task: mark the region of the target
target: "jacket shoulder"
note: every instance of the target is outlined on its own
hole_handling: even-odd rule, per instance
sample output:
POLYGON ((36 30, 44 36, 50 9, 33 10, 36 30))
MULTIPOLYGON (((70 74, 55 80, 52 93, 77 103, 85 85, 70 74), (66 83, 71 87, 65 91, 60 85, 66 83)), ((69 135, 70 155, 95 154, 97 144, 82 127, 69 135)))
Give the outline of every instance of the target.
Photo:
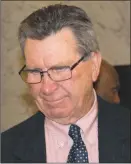
MULTIPOLYGON (((3 132, 2 131, 1 138, 1 161, 5 161, 3 160, 8 159, 10 163, 11 162, 12 162, 15 160, 11 158, 14 156, 11 154, 13 151, 18 142, 23 138, 27 138, 28 136, 29 135, 34 134, 34 129, 36 129, 39 125, 37 124, 43 122, 43 119, 41 119, 45 116, 42 113, 38 112, 37 113, 26 120, 18 124, 7 130, 3 132)), ((7 160, 6 162, 8 162, 7 160)))
POLYGON ((31 130, 30 127, 32 127, 34 124, 35 126, 35 124, 39 118, 42 114, 39 112, 37 112, 37 113, 27 119, 20 123, 14 126, 3 132, 2 132, 1 136, 2 134, 2 138, 5 137, 6 137, 10 136, 10 138, 12 134, 13 136, 24 132, 26 128, 27 130, 29 127, 29 130, 31 130))
POLYGON ((101 124, 104 122, 107 126, 113 128, 111 129, 117 130, 119 129, 123 134, 126 133, 127 133, 129 137, 130 133, 130 119, 131 113, 130 109, 128 109, 118 104, 111 104, 105 101, 100 98, 98 98, 98 106, 99 112, 98 116, 101 124))

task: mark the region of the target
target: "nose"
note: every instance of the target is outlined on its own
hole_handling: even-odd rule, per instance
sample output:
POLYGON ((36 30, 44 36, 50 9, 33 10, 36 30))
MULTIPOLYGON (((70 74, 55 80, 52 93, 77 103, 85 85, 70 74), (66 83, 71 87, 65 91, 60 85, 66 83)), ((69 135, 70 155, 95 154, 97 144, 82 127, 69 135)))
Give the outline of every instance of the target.
POLYGON ((44 93, 45 95, 49 95, 52 94, 56 89, 57 91, 58 86, 58 83, 52 80, 48 75, 49 74, 44 74, 44 78, 43 76, 41 84, 41 89, 42 93, 44 93))
POLYGON ((120 102, 120 98, 118 94, 119 93, 117 93, 114 98, 114 103, 119 104, 120 102))

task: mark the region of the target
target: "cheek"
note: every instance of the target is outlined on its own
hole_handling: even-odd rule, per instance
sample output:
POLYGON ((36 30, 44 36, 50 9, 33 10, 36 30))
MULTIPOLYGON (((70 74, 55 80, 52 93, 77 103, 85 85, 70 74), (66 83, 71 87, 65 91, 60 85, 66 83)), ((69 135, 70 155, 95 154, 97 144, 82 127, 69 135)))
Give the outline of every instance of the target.
POLYGON ((73 75, 71 79, 65 83, 65 87, 68 88, 69 94, 70 92, 72 96, 73 95, 76 99, 76 97, 80 97, 84 95, 91 87, 92 83, 91 74, 88 72, 89 73, 85 72, 82 73, 74 71, 72 75, 73 75))
POLYGON ((39 95, 40 89, 40 85, 38 84, 30 84, 29 86, 30 94, 35 98, 39 95))
POLYGON ((87 87, 88 88, 92 82, 92 75, 90 70, 88 71, 86 71, 86 68, 83 72, 78 74, 79 78, 78 77, 79 85, 82 87, 87 87))
MULTIPOLYGON (((112 102, 114 98, 114 94, 111 89, 107 89, 105 96, 107 99, 110 99, 108 100, 112 102)), ((106 90, 106 89, 105 88, 105 90, 106 90)))
POLYGON ((75 84, 75 83, 73 79, 68 79, 70 80, 63 81, 59 86, 59 92, 63 92, 64 89, 64 92, 68 93, 68 94, 71 98, 73 94, 74 95, 75 88, 74 90, 75 86, 74 88, 75 84))

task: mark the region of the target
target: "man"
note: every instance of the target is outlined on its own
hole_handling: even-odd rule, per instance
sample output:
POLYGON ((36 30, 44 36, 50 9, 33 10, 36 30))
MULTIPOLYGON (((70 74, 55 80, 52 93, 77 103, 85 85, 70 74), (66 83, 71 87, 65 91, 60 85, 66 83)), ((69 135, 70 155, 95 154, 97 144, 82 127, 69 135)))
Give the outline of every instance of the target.
POLYGON ((115 66, 115 68, 119 75, 120 87, 120 91, 119 96, 120 94, 120 104, 125 107, 131 110, 131 65, 119 65, 115 66))
POLYGON ((100 162, 130 162, 129 147, 130 140, 129 129, 129 111, 117 105, 109 104, 97 96, 93 88, 93 84, 98 78, 101 62, 101 57, 98 45, 91 21, 84 11, 78 7, 72 6, 60 5, 58 4, 45 7, 36 11, 26 18, 21 24, 19 30, 19 40, 25 59, 25 64, 19 73, 23 80, 25 82, 29 85, 31 93, 40 111, 32 117, 20 124, 8 130, 2 134, 2 162, 17 162, 36 163, 57 162, 77 163, 100 162))
POLYGON ((94 87, 96 91, 97 94, 105 100, 111 103, 114 103, 119 104, 120 102, 119 91, 120 85, 119 80, 119 76, 117 72, 113 66, 106 61, 104 60, 102 60, 100 71, 99 77, 96 82, 94 87))

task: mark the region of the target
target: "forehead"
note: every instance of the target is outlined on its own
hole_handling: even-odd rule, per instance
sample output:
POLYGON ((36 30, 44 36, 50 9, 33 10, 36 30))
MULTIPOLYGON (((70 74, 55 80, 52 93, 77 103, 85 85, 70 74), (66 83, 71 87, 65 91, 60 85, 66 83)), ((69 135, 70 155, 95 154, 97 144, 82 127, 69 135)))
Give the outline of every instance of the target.
POLYGON ((70 29, 66 28, 65 28, 55 34, 52 34, 46 38, 42 40, 38 40, 28 39, 26 40, 24 52, 25 52, 25 56, 27 64, 31 65, 36 64, 43 64, 49 66, 47 65, 58 64, 59 62, 70 61, 71 61, 78 57, 77 44, 76 39, 73 33, 70 29))
POLYGON ((114 67, 111 65, 105 62, 102 62, 101 69, 101 74, 100 78, 102 83, 108 88, 117 86, 118 84, 119 86, 119 77, 114 67))
POLYGON ((109 78, 110 81, 115 84, 118 85, 119 81, 119 77, 118 74, 113 66, 111 67, 109 67, 107 71, 109 78))

